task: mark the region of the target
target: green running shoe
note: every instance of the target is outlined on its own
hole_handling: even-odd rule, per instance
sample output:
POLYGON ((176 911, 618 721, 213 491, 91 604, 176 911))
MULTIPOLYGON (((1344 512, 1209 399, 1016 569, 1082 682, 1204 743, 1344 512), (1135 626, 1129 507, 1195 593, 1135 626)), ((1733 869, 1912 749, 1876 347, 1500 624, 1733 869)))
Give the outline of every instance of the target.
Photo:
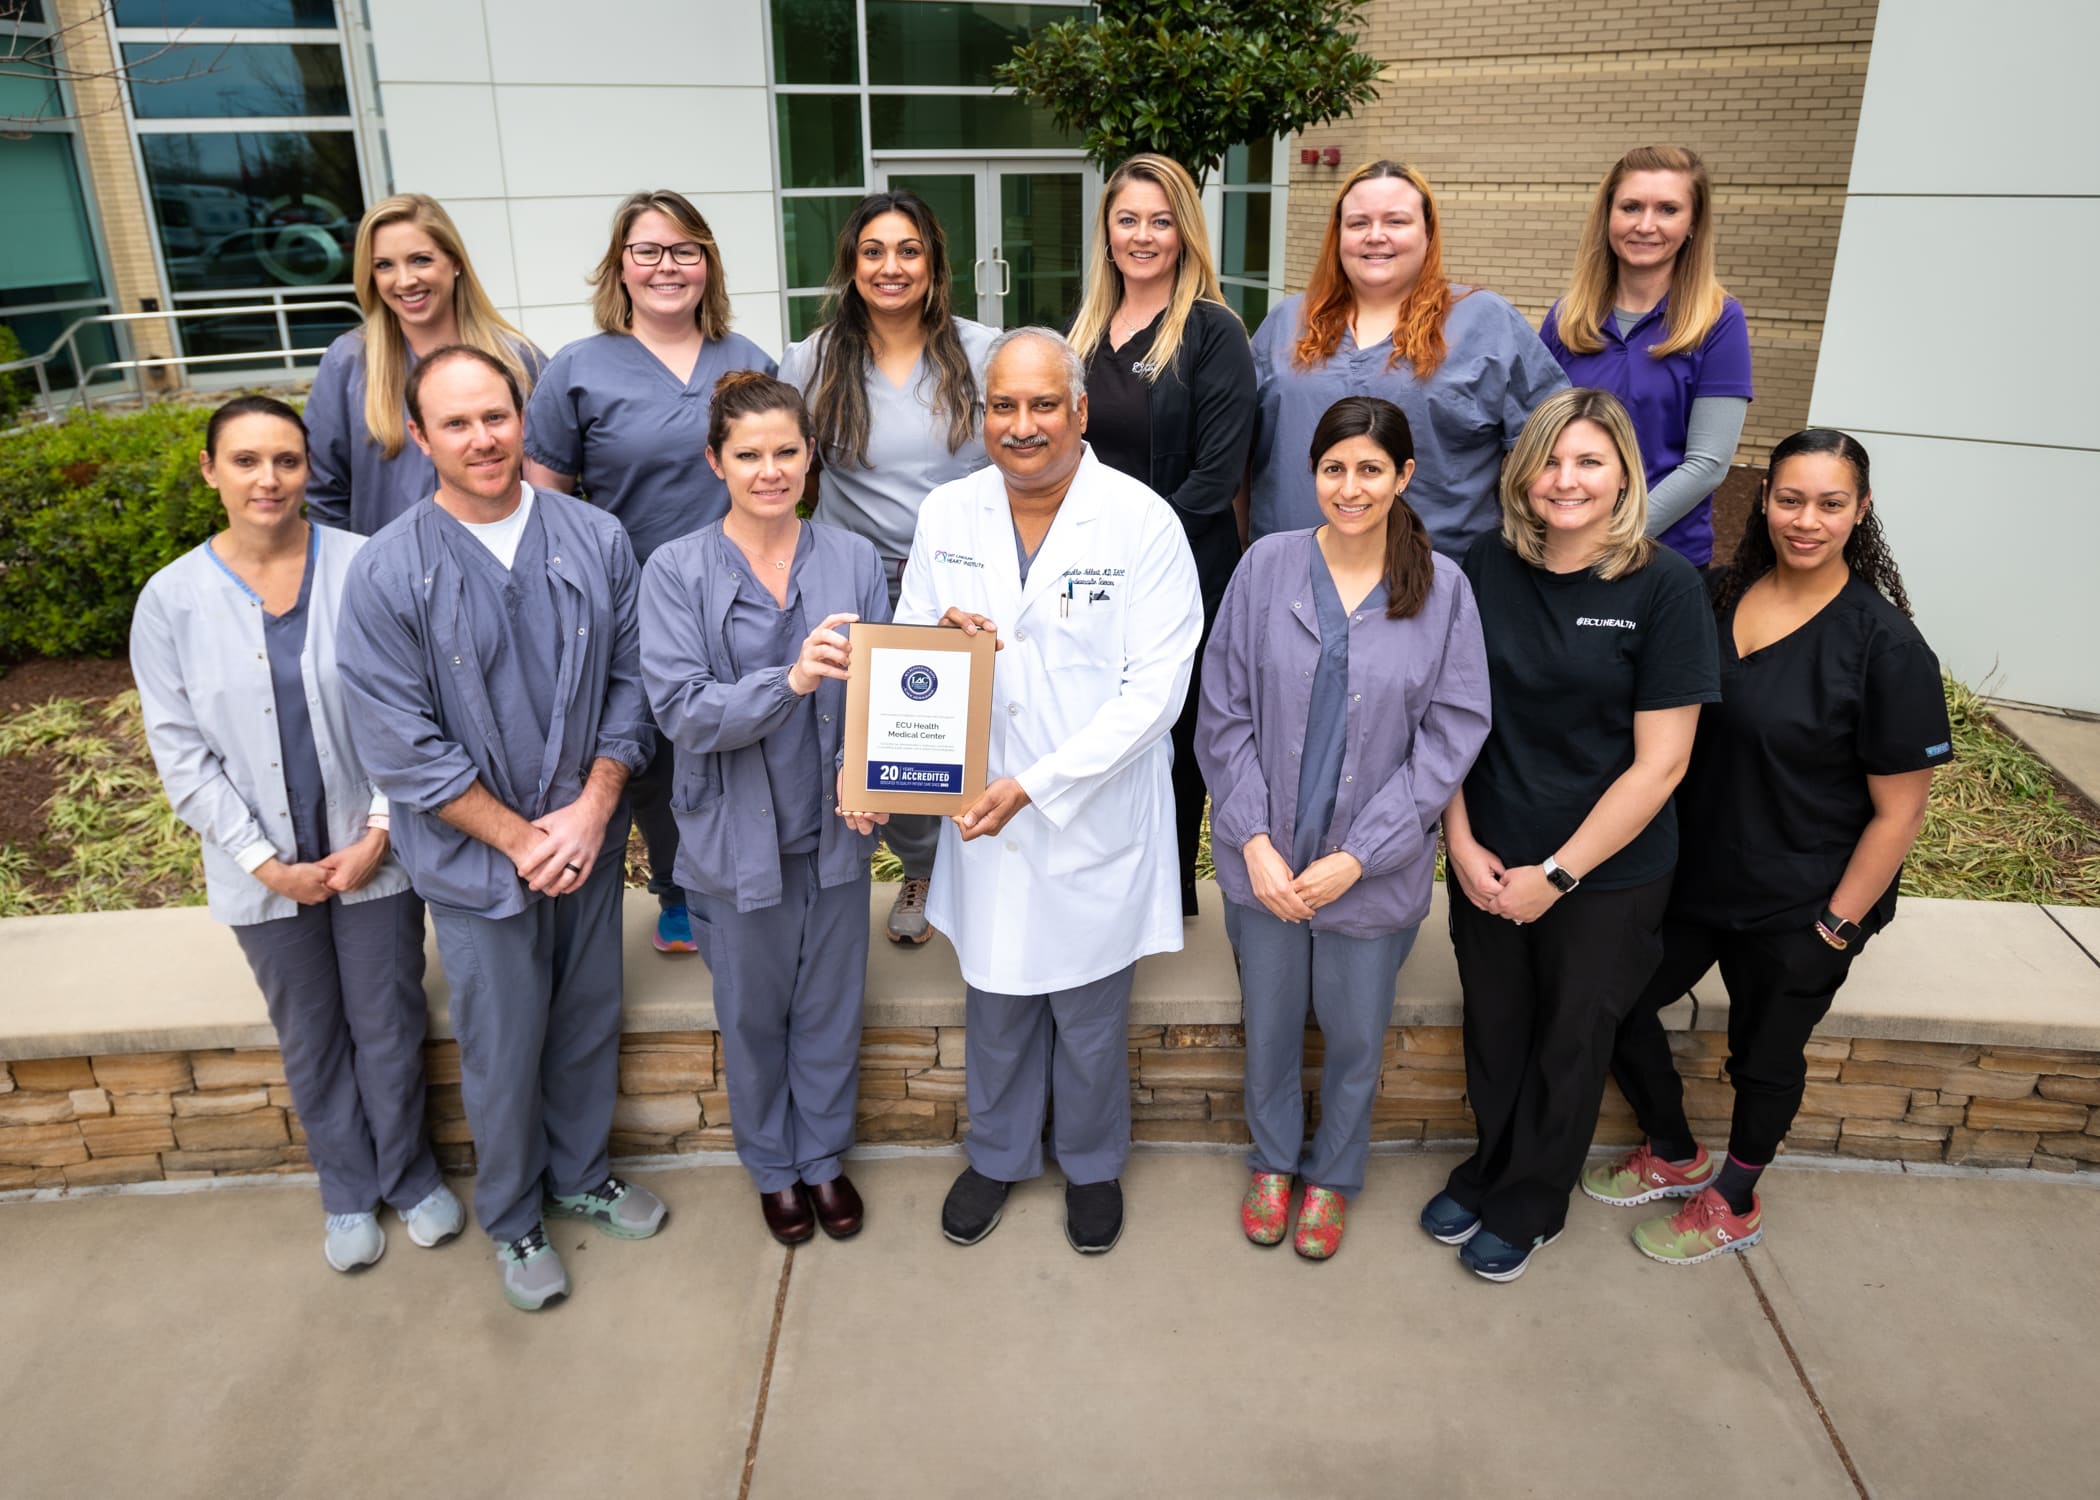
POLYGON ((1681 1167, 1656 1155, 1645 1141, 1620 1160, 1594 1163, 1586 1167, 1581 1176, 1582 1190, 1593 1199, 1613 1206, 1630 1207, 1668 1198, 1693 1196, 1713 1180, 1718 1165, 1702 1145, 1690 1163, 1681 1167))
POLYGON ((1751 1211, 1746 1215, 1736 1215, 1715 1188, 1704 1188, 1674 1215, 1641 1222, 1631 1233, 1636 1248, 1652 1259, 1674 1265, 1692 1264, 1750 1247, 1762 1238, 1761 1202, 1754 1193, 1751 1211))

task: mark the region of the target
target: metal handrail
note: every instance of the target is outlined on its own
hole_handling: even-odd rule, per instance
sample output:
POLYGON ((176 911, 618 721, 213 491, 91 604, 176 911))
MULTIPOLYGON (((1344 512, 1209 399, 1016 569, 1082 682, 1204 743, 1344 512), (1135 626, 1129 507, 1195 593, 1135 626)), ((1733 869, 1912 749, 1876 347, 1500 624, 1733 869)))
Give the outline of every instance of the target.
POLYGON ((279 348, 226 354, 179 354, 171 356, 99 362, 83 369, 77 342, 78 331, 87 326, 156 321, 172 324, 186 318, 271 314, 280 316, 290 311, 341 310, 363 316, 363 309, 355 301, 331 300, 276 302, 231 306, 207 304, 149 312, 93 314, 73 321, 43 354, 0 364, 0 376, 29 368, 36 373, 39 403, 48 421, 58 417, 47 368, 63 348, 67 352, 75 375, 74 390, 83 410, 91 410, 94 399, 88 389, 91 378, 106 371, 178 367, 274 357, 293 358, 325 354, 324 348, 291 348, 281 339, 279 348))

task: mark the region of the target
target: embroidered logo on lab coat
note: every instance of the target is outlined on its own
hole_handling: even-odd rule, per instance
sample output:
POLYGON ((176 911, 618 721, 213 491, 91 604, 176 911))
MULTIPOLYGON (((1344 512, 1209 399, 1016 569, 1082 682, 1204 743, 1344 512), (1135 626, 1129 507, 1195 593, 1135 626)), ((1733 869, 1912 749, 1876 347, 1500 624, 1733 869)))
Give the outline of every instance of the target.
POLYGON ((984 565, 973 557, 937 548, 933 555, 933 560, 938 563, 952 564, 981 569, 984 565))
POLYGON ((1064 586, 1059 593, 1059 609, 1061 617, 1070 617, 1074 611, 1103 607, 1113 603, 1128 571, 1121 568, 1099 568, 1075 567, 1066 570, 1061 576, 1064 586))

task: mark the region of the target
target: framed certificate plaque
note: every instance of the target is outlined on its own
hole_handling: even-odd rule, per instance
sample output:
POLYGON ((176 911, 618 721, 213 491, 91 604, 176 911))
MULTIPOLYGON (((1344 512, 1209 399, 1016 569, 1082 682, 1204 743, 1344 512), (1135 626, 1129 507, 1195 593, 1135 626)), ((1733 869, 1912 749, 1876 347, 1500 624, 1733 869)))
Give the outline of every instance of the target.
POLYGON ((970 635, 951 627, 855 624, 850 627, 851 663, 848 677, 841 806, 855 811, 955 815, 973 804, 986 786, 996 636, 986 632, 970 635))

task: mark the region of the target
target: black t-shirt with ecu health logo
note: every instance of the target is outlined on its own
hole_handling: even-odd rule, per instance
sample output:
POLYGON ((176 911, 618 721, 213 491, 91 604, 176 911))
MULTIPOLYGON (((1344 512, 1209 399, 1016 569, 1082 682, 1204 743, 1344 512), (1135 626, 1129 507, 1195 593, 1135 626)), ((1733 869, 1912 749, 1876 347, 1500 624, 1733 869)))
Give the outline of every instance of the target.
MULTIPOLYGON (((1564 844, 1634 757, 1634 714, 1719 701, 1715 619, 1700 572, 1671 550, 1657 546, 1645 567, 1609 582, 1586 570, 1561 575, 1527 565, 1496 531, 1478 538, 1462 564, 1478 604, 1488 659, 1493 721, 1488 739, 1463 787, 1474 838, 1510 867, 1541 863, 1564 844)), ((1640 834, 1583 878, 1589 889, 1624 889, 1668 876, 1677 859, 1675 811, 1667 802, 1640 834)))
MULTIPOLYGON (((1855 574, 1834 599, 1793 632, 1745 657, 1735 651, 1732 606, 1718 623, 1722 705, 1703 712, 1692 760, 1676 798, 1683 826, 1683 856, 1672 901, 1673 917, 1721 929, 1760 932, 1809 927, 1827 904, 1874 812, 1868 777, 1921 771, 1952 759, 1950 727, 1938 660, 1909 618, 1855 574)), ((1892 881, 1860 923, 1869 934, 1894 915, 1898 880, 1892 881)))

